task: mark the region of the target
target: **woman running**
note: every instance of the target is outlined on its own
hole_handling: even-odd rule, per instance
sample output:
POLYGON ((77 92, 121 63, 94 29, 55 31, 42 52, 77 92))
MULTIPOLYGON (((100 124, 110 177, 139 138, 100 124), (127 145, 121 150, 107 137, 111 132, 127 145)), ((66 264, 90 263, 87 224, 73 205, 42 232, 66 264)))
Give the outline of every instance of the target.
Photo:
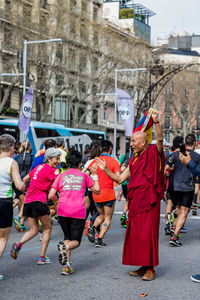
MULTIPOLYGON (((12 182, 14 181, 16 187, 20 190, 25 191, 25 185, 22 181, 20 176, 17 162, 13 160, 13 158, 15 139, 11 135, 5 134, 0 136, 0 257, 2 256, 5 250, 12 225, 13 215, 13 199, 12 182)), ((0 275, 0 280, 3 280, 3 275, 0 275)))
POLYGON ((41 246, 40 256, 37 261, 38 266, 43 264, 52 263, 52 260, 45 255, 49 243, 51 232, 52 226, 52 222, 50 213, 49 208, 47 204, 47 195, 55 178, 59 175, 59 171, 57 170, 60 160, 60 151, 55 148, 49 148, 46 152, 44 157, 46 162, 38 166, 31 171, 24 179, 24 182, 27 184, 30 180, 30 185, 27 192, 25 200, 24 205, 23 215, 28 218, 28 222, 29 230, 25 233, 20 241, 13 244, 11 252, 11 258, 16 259, 21 248, 23 244, 30 240, 38 234, 39 229, 38 220, 42 223, 44 231, 43 232, 41 246))
POLYGON ((66 276, 74 272, 71 266, 70 261, 71 250, 78 248, 80 245, 85 223, 86 213, 84 198, 84 193, 86 188, 90 188, 93 193, 99 194, 100 191, 96 169, 91 170, 93 174, 93 180, 86 174, 80 171, 82 156, 78 151, 73 150, 68 153, 67 160, 67 165, 70 169, 63 173, 59 175, 53 184, 49 194, 49 198, 53 200, 57 192, 60 192, 60 196, 58 202, 57 213, 59 218, 59 222, 63 231, 64 235, 64 240, 58 244, 58 249, 60 252, 59 256, 59 260, 60 264, 64 265, 61 274, 66 276))

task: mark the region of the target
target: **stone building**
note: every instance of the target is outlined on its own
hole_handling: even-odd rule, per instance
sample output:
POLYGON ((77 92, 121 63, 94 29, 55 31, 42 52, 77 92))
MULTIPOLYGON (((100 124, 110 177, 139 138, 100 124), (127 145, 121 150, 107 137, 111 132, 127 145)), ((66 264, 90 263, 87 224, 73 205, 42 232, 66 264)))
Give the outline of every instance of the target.
MULTIPOLYGON (((95 94, 102 93, 113 93, 115 89, 114 80, 115 68, 139 68, 148 66, 151 55, 151 49, 148 38, 142 38, 133 31, 103 18, 104 0, 98 0, 18 0, 14 1, 0 0, 0 73, 16 73, 23 72, 22 63, 24 40, 33 41, 47 40, 54 38, 61 38, 63 43, 53 43, 28 45, 27 60, 27 88, 32 84, 34 88, 34 102, 32 119, 56 123, 61 123, 69 127, 76 127, 88 129, 106 131, 108 138, 113 141, 114 117, 114 97, 100 97, 95 94)), ((0 117, 18 117, 22 99, 23 76, 14 77, 0 76, 0 117)), ((118 86, 132 94, 137 110, 137 104, 146 84, 146 74, 133 74, 127 73, 118 77, 118 86)), ((119 154, 125 151, 126 139, 121 119, 117 115, 117 149, 119 154)), ((145 9, 140 13, 147 19, 145 9)))

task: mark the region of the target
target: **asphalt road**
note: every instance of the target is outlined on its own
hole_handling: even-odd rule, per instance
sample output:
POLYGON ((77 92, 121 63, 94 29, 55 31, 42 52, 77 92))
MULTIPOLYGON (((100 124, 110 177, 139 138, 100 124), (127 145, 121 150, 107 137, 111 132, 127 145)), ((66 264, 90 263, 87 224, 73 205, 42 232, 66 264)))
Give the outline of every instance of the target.
POLYGON ((63 237, 59 224, 54 221, 53 231, 47 254, 50 258, 54 260, 53 264, 39 266, 36 264, 39 254, 40 244, 39 235, 23 246, 17 260, 13 260, 9 254, 13 242, 18 241, 23 233, 17 232, 13 226, 5 254, 0 261, 0 274, 3 274, 5 279, 0 282, 0 300, 14 300, 18 299, 22 300, 33 299, 71 299, 75 300, 104 299, 142 299, 140 294, 148 294, 145 299, 173 300, 186 299, 191 299, 195 300, 200 299, 199 291, 200 285, 191 281, 190 276, 196 273, 200 273, 200 262, 199 258, 200 242, 200 217, 194 218, 190 215, 186 224, 188 232, 183 235, 183 246, 179 248, 173 248, 168 245, 168 237, 164 233, 164 219, 162 215, 166 204, 162 203, 160 234, 160 265, 156 268, 157 278, 151 282, 145 282, 138 278, 134 278, 128 275, 128 272, 136 268, 129 266, 123 266, 121 262, 122 258, 122 252, 125 229, 120 226, 120 211, 122 211, 123 199, 121 203, 117 203, 111 227, 104 240, 107 244, 105 248, 96 249, 84 236, 80 247, 72 252, 72 262, 75 273, 69 276, 64 276, 60 275, 62 267, 58 262, 58 255, 57 244, 63 237))

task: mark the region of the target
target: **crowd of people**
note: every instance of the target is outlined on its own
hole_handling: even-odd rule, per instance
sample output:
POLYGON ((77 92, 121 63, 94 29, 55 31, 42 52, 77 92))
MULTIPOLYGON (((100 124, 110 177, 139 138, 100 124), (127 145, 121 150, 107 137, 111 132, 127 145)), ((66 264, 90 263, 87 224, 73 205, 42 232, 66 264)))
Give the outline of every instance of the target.
MULTIPOLYGON (((20 240, 13 243, 10 255, 16 260, 24 244, 36 236, 41 230, 41 250, 36 264, 40 265, 49 264, 53 262, 46 254, 52 231, 52 217, 55 216, 61 227, 64 237, 62 241, 58 242, 59 262, 62 266, 61 275, 69 275, 74 272, 71 262, 71 252, 80 246, 84 230, 90 242, 97 248, 106 246, 104 238, 110 226, 115 208, 116 197, 120 202, 123 194, 124 198, 123 213, 120 220, 121 226, 126 227, 122 262, 125 265, 137 266, 141 267, 128 273, 132 276, 141 276, 142 280, 151 281, 156 277, 155 267, 159 264, 159 241, 160 203, 162 199, 166 199, 165 223, 165 233, 170 236, 169 245, 175 247, 183 246, 180 241, 182 232, 186 232, 185 224, 190 208, 196 214, 200 196, 200 154, 196 146, 196 140, 194 134, 188 134, 184 140, 180 135, 174 138, 172 147, 165 152, 163 148, 163 135, 159 120, 159 113, 154 110, 152 117, 157 138, 155 145, 149 145, 146 133, 138 131, 132 134, 130 142, 131 150, 123 155, 117 160, 112 157, 113 144, 108 140, 95 141, 86 149, 83 155, 73 147, 66 150, 63 138, 49 139, 45 140, 41 150, 33 157, 30 143, 25 141, 20 144, 10 135, 0 135, 0 257, 4 254, 14 219, 14 227, 23 233, 20 240), (123 187, 117 197, 115 196, 114 182, 123 187), (13 218, 13 209, 18 205, 18 215, 13 218)), ((200 274, 192 275, 192 280, 200 282, 200 274)), ((4 275, 0 275, 1 281, 4 275)), ((200 151, 200 142, 198 146, 200 151)))

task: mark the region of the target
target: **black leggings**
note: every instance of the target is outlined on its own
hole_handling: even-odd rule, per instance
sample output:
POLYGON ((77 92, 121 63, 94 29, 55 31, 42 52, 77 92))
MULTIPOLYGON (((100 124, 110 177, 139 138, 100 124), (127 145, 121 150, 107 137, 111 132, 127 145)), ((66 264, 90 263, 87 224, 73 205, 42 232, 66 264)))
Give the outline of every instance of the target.
POLYGON ((59 221, 64 234, 64 240, 75 240, 79 242, 79 246, 80 245, 83 232, 85 223, 85 219, 81 219, 65 217, 59 216, 59 221))

